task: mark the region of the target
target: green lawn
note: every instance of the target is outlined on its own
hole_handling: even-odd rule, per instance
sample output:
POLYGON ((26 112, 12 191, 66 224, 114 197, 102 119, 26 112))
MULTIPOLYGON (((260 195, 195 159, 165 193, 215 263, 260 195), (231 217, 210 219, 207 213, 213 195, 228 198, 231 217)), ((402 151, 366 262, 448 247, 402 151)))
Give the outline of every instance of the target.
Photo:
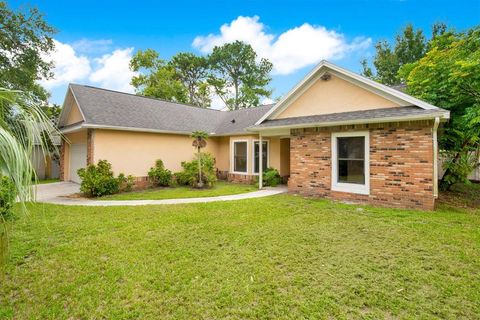
POLYGON ((183 198, 206 197, 229 195, 238 194, 255 191, 259 190, 253 185, 241 184, 237 184, 219 181, 215 186, 209 189, 193 189, 189 187, 183 186, 172 188, 163 188, 149 189, 141 191, 128 192, 97 198, 100 200, 149 200, 170 199, 183 198))
POLYGON ((350 318, 381 319, 399 318, 414 319, 475 319, 480 313, 480 211, 442 208, 436 212, 424 212, 351 206, 285 195, 239 201, 202 204, 133 207, 71 207, 36 204, 29 213, 15 221, 10 232, 10 260, 6 267, 6 275, 0 287, 0 317, 20 319, 222 319, 278 319, 350 318))

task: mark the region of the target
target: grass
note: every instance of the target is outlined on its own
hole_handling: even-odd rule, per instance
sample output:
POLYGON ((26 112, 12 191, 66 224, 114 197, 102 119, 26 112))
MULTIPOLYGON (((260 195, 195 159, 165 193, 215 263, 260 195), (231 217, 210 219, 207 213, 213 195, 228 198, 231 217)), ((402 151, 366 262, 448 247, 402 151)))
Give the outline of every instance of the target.
POLYGON ((439 202, 443 204, 447 205, 451 207, 472 208, 480 208, 480 183, 472 183, 468 185, 462 184, 457 184, 452 186, 450 191, 440 193, 439 202))
POLYGON ((241 184, 237 184, 219 181, 213 188, 205 189, 193 189, 187 186, 183 186, 172 188, 161 188, 149 189, 141 191, 136 191, 117 194, 98 198, 100 200, 149 200, 170 199, 183 198, 206 197, 229 195, 245 193, 255 191, 258 189, 253 185, 241 184))
POLYGON ((449 209, 444 205, 437 212, 426 212, 351 206, 284 195, 221 203, 134 207, 70 207, 38 204, 31 207, 30 212, 14 222, 10 234, 10 260, 6 266, 6 274, 0 287, 0 317, 20 319, 71 319, 90 318, 133 319, 141 318, 170 319, 275 319, 279 318, 302 319, 324 318, 355 319, 403 318, 412 319, 474 319, 480 314, 480 216, 479 210, 449 209))
POLYGON ((47 184, 51 183, 60 182, 60 179, 56 178, 47 178, 49 179, 38 180, 37 184, 47 184))

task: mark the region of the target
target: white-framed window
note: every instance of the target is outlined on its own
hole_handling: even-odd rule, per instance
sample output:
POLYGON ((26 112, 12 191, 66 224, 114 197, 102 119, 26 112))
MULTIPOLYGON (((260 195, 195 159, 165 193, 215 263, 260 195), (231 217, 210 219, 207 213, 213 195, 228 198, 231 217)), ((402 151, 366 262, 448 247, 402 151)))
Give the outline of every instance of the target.
POLYGON ((247 174, 248 170, 248 140, 234 140, 232 143, 232 155, 231 160, 233 173, 247 174))
MULTIPOLYGON (((259 140, 254 140, 253 145, 253 174, 259 174, 259 165, 260 147, 259 140)), ((269 141, 267 140, 262 140, 262 153, 263 171, 269 167, 269 141)))
POLYGON ((335 191, 363 194, 370 194, 369 153, 369 131, 362 131, 360 132, 348 132, 332 133, 332 182, 331 189, 335 191))

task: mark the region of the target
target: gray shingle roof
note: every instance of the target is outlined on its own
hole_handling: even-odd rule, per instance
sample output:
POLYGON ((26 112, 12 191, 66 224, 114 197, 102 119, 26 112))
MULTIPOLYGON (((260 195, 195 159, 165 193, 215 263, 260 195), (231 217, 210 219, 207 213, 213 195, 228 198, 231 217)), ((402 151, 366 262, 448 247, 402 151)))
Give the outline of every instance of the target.
POLYGON ((223 111, 208 109, 146 97, 83 85, 71 84, 70 87, 85 118, 85 124, 90 125, 108 126, 130 128, 136 128, 188 134, 196 130, 202 130, 212 135, 225 135, 249 133, 248 129, 307 125, 338 122, 359 121, 365 120, 365 122, 387 118, 399 118, 403 117, 443 115, 449 111, 441 109, 426 110, 416 106, 389 108, 299 117, 271 120, 267 120, 259 125, 255 126, 256 122, 272 108, 274 104, 265 105, 253 108, 231 111, 223 111))
POLYGON ((202 130, 212 134, 222 134, 247 133, 246 128, 251 126, 274 105, 268 105, 235 111, 225 112, 217 110, 201 108, 189 105, 114 91, 82 85, 73 84, 69 85, 84 115, 86 124, 146 129, 185 133, 189 133, 196 130, 202 130))
POLYGON ((336 113, 319 115, 296 117, 282 119, 268 120, 259 125, 250 127, 253 128, 269 128, 289 126, 318 124, 327 123, 362 121, 368 124, 368 121, 379 120, 389 118, 398 118, 416 116, 420 117, 425 116, 444 115, 447 111, 443 109, 427 110, 414 106, 408 106, 406 107, 384 108, 379 109, 359 111, 336 113))

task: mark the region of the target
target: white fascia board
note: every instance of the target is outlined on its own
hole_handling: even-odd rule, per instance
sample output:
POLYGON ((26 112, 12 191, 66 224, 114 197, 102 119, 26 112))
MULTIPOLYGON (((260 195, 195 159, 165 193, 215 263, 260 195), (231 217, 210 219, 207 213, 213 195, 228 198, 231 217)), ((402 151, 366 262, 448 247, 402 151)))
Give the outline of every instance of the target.
POLYGON ((335 72, 335 75, 339 76, 344 80, 346 80, 390 100, 400 104, 417 106, 423 109, 430 110, 438 109, 439 108, 426 102, 413 97, 409 95, 372 80, 323 60, 296 85, 270 110, 255 123, 257 125, 261 124, 264 120, 268 119, 273 115, 277 114, 284 110, 288 106, 290 101, 293 96, 297 95, 300 90, 305 90, 304 87, 310 82, 320 76, 319 72, 324 68, 335 72))
POLYGON ((382 123, 395 122, 405 122, 410 121, 431 120, 437 118, 435 117, 440 117, 444 119, 449 119, 449 113, 442 112, 428 115, 418 116, 388 117, 383 118, 367 119, 359 119, 347 121, 337 121, 325 122, 309 123, 289 125, 280 126, 264 127, 253 127, 247 128, 248 131, 255 132, 262 132, 275 131, 281 129, 295 129, 317 127, 327 127, 343 125, 364 124, 382 123))

